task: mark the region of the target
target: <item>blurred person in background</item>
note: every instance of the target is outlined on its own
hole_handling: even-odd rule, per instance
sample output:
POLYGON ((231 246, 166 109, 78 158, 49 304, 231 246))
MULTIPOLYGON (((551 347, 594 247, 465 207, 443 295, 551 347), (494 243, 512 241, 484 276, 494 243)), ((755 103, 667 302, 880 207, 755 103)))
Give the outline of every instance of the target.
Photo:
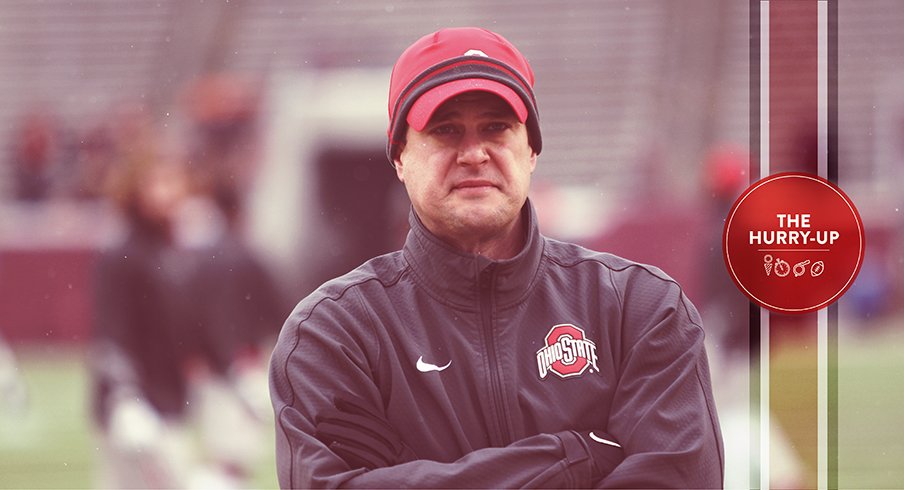
POLYGON ((387 153, 411 200, 410 231, 402 250, 378 257, 326 284, 300 302, 284 326, 271 361, 271 395, 276 416, 278 478, 282 487, 428 487, 447 488, 578 487, 713 488, 723 486, 722 442, 710 385, 701 319, 680 287, 658 269, 543 237, 527 192, 542 144, 531 66, 514 46, 498 34, 479 28, 442 29, 419 39, 400 56, 391 75, 387 153))
POLYGON ((190 285, 193 258, 174 244, 174 218, 189 189, 187 174, 182 162, 162 156, 151 133, 143 128, 140 138, 132 140, 118 165, 109 176, 108 189, 125 222, 125 232, 120 242, 102 253, 95 274, 96 315, 90 363, 93 384, 92 411, 101 435, 103 486, 111 488, 136 487, 181 487, 186 482, 189 440, 185 419, 188 407, 188 370, 195 342, 189 315, 193 297, 190 285))
POLYGON ((211 189, 194 198, 183 218, 181 243, 194 251, 198 261, 191 283, 194 306, 191 311, 193 327, 197 330, 198 350, 192 370, 192 399, 197 400, 191 410, 198 424, 200 442, 207 461, 206 467, 195 479, 198 486, 245 486, 264 453, 265 436, 272 423, 267 384, 266 362, 288 307, 276 282, 257 255, 244 240, 241 230, 242 212, 242 195, 226 180, 222 180, 211 189), (197 227, 199 218, 206 223, 197 227))
POLYGON ((182 94, 180 101, 189 120, 191 134, 189 151, 192 164, 193 178, 198 181, 200 186, 215 192, 220 192, 228 188, 234 190, 236 196, 244 196, 258 161, 258 122, 260 98, 257 85, 250 80, 237 74, 221 72, 205 74, 187 85, 182 94))
POLYGON ((153 123, 139 107, 126 107, 118 112, 122 123, 116 125, 112 142, 116 163, 110 167, 106 187, 108 195, 117 206, 126 226, 121 241, 101 255, 96 272, 96 319, 91 366, 94 383, 93 412, 103 440, 103 486, 114 487, 236 488, 246 486, 256 463, 263 454, 263 437, 271 419, 263 352, 270 351, 285 310, 275 281, 240 236, 242 197, 229 171, 218 172, 212 161, 205 161, 203 173, 192 168, 197 163, 180 151, 165 153, 153 123))
POLYGON ((192 323, 199 338, 192 376, 193 413, 198 425, 200 441, 206 464, 195 480, 197 486, 244 486, 264 451, 264 438, 272 422, 267 386, 266 361, 288 307, 276 282, 263 262, 245 240, 244 226, 246 189, 255 164, 257 100, 256 90, 248 81, 227 73, 206 74, 187 86, 182 99, 190 124, 189 152, 197 193, 183 206, 177 228, 177 241, 197 257, 197 267, 191 281, 195 305, 192 309, 192 323))
POLYGON ((703 230, 704 240, 697 255, 702 258, 699 265, 703 279, 700 313, 707 328, 707 343, 710 348, 713 371, 713 388, 722 426, 725 451, 725 489, 748 488, 749 482, 748 463, 750 459, 748 403, 749 348, 748 301, 736 288, 726 270, 722 250, 722 234, 724 221, 734 201, 744 189, 747 181, 747 152, 744 148, 725 145, 711 149, 704 160, 701 185, 703 200, 702 208, 707 215, 705 223, 710 224, 703 230))
POLYGON ((747 356, 749 347, 748 302, 733 283, 726 269, 722 248, 722 237, 724 222, 734 202, 745 188, 748 180, 747 173, 748 161, 746 148, 726 144, 712 148, 703 163, 703 188, 705 192, 708 216, 705 222, 714 224, 707 228, 702 267, 704 278, 701 312, 703 316, 721 320, 711 322, 708 331, 712 336, 711 340, 718 348, 713 358, 713 363, 737 368, 746 373, 747 369, 747 356))
POLYGON ((104 184, 106 177, 116 165, 118 153, 111 122, 105 121, 90 127, 80 135, 74 162, 75 170, 70 180, 70 194, 77 199, 96 199, 104 197, 104 184))
POLYGON ((53 194, 56 149, 58 133, 54 117, 44 110, 37 109, 23 115, 13 138, 14 146, 12 150, 15 198, 25 202, 38 202, 49 198, 53 194))

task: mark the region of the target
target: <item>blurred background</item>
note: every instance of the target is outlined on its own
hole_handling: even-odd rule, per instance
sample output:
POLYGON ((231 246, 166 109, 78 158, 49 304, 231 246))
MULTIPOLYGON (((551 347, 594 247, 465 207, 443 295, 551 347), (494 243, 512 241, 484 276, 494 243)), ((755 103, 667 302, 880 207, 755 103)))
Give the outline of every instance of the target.
MULTIPOLYGON (((0 488, 119 487, 115 466, 136 468, 146 486, 276 487, 264 367, 275 335, 294 304, 326 279, 348 271, 368 258, 400 247, 407 230, 408 201, 385 156, 389 72, 398 54, 418 37, 442 27, 476 25, 498 31, 519 47, 533 65, 545 144, 531 190, 545 234, 659 266, 679 281, 704 315, 726 447, 729 487, 744 488, 752 468, 749 450, 749 370, 746 302, 724 271, 720 242, 724 216, 748 182, 749 21, 747 0, 515 2, 203 0, 114 1, 11 1, 0 6, 0 346, 0 488), (133 378, 167 379, 175 388, 159 390, 168 411, 130 404, 132 389, 154 389, 133 378), (210 425, 205 407, 237 406, 233 418, 210 425), (161 461, 120 459, 159 452, 161 461), (150 344, 164 353, 155 358, 140 354, 150 344)), ((904 3, 888 0, 839 3, 839 183, 859 208, 867 231, 867 253, 858 280, 840 303, 838 370, 839 484, 843 487, 898 487, 904 479, 904 432, 897 423, 904 399, 895 382, 904 372, 904 254, 901 180, 904 175, 904 30, 904 3)), ((794 431, 779 417, 773 441, 784 465, 772 463, 775 485, 793 485, 810 461, 795 456, 794 431)), ((800 343, 775 354, 792 362, 800 343)))

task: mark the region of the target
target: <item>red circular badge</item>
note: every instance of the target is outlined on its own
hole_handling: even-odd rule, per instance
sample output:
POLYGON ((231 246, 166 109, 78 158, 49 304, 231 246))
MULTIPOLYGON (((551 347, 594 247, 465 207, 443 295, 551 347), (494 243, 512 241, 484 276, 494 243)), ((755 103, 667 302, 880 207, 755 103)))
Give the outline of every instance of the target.
POLYGON ((837 186, 817 176, 801 173, 780 173, 755 182, 739 197, 727 217, 723 234, 723 252, 728 271, 735 283, 751 300, 773 311, 785 313, 802 313, 814 311, 827 306, 839 298, 851 286, 862 264, 865 246, 863 226, 860 216, 851 200, 837 186))

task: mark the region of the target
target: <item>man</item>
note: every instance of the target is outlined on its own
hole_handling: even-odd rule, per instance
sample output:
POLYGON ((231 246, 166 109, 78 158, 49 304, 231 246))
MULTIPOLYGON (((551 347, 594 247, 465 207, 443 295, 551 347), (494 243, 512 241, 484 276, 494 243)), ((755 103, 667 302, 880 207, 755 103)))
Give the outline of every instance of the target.
POLYGON ((271 361, 271 392, 276 416, 278 478, 283 487, 704 487, 722 486, 722 441, 713 402, 699 316, 676 283, 657 269, 542 237, 526 192, 542 146, 531 68, 519 51, 501 36, 480 28, 444 29, 416 41, 398 59, 390 81, 388 154, 411 199, 410 232, 402 250, 371 260, 349 274, 329 282, 301 302, 285 324, 271 361))

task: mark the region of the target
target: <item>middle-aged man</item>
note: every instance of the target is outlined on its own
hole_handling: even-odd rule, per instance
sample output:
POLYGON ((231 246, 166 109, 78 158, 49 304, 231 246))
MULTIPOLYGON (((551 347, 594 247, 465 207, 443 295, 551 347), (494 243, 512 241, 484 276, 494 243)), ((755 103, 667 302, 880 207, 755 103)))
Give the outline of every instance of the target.
POLYGON ((278 477, 282 487, 682 487, 722 487, 722 440, 712 395, 700 317, 677 283, 660 270, 541 236, 527 193, 542 145, 531 67, 518 50, 500 35, 478 28, 441 29, 416 41, 397 60, 390 79, 388 155, 411 200, 410 231, 402 250, 372 259, 348 274, 324 284, 296 307, 284 326, 271 361, 271 393, 276 416, 278 477))

